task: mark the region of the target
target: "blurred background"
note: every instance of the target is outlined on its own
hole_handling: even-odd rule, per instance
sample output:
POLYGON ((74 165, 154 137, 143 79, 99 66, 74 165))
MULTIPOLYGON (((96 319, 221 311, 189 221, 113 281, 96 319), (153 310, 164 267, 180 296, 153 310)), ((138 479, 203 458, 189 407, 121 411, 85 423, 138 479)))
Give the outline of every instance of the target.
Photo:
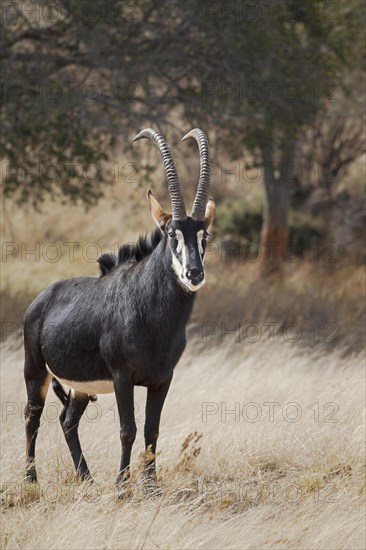
MULTIPOLYGON (((8 0, 1 3, 1 54, 2 76, 1 112, 2 204, 2 340, 19 331, 22 317, 29 302, 47 285, 60 278, 98 273, 95 260, 102 251, 113 249, 154 227, 145 200, 149 186, 168 209, 169 201, 162 163, 151 143, 132 145, 132 138, 142 127, 151 126, 163 132, 171 145, 187 199, 193 199, 200 166, 195 145, 178 142, 191 127, 202 127, 208 134, 212 149, 212 190, 218 209, 208 254, 208 285, 200 295, 194 322, 231 323, 273 321, 279 331, 284 323, 296 323, 301 329, 301 340, 314 342, 314 329, 322 342, 341 343, 346 350, 357 350, 362 347, 365 219, 364 2, 321 1, 184 1, 56 0, 52 2, 8 0)), ((220 338, 220 330, 211 339, 220 338)))

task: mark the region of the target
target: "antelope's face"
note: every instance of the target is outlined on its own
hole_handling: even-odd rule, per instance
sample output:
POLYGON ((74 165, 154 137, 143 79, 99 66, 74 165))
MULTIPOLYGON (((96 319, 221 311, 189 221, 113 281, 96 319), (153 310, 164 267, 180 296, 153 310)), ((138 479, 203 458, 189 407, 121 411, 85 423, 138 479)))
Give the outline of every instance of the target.
POLYGON ((211 198, 207 204, 205 217, 203 221, 197 221, 188 216, 185 220, 174 220, 171 215, 165 212, 150 191, 148 196, 151 213, 154 219, 157 224, 166 235, 168 240, 168 245, 172 258, 172 267, 180 283, 191 292, 194 292, 204 285, 205 281, 204 262, 207 238, 209 234, 208 230, 213 220, 215 211, 214 203, 211 198))
POLYGON ((206 244, 206 240, 208 235, 204 222, 194 221, 191 217, 183 221, 170 221, 165 229, 167 233, 169 246, 172 256, 172 267, 181 283, 191 291, 195 291, 205 284, 204 260, 206 244))

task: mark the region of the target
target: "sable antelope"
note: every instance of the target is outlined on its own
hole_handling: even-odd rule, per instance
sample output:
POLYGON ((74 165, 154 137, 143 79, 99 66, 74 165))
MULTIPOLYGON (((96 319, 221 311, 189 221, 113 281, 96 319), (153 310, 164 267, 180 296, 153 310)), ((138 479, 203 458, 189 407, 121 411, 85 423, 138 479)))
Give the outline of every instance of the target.
POLYGON ((80 446, 78 427, 81 417, 94 394, 115 392, 120 420, 120 435, 122 454, 117 485, 128 479, 131 452, 136 433, 134 414, 134 385, 147 386, 146 416, 144 429, 145 445, 149 456, 145 465, 145 475, 153 485, 156 481, 155 454, 162 408, 172 379, 174 369, 186 346, 186 326, 191 314, 196 291, 205 283, 204 261, 207 231, 214 218, 215 208, 213 200, 208 198, 210 179, 210 160, 207 136, 201 129, 194 129, 182 139, 191 138, 197 140, 200 156, 200 175, 191 215, 187 217, 185 205, 172 155, 162 135, 152 129, 144 129, 134 139, 148 138, 157 146, 164 163, 171 200, 172 214, 166 213, 149 190, 148 201, 152 216, 158 227, 150 236, 141 237, 135 245, 125 245, 120 248, 118 256, 104 253, 98 260, 101 273, 99 277, 79 277, 56 282, 43 291, 30 305, 24 317, 25 378, 28 400, 25 411, 26 433, 27 480, 35 482, 37 478, 34 461, 36 439, 46 395, 51 379, 54 390, 64 405, 59 419, 78 475, 82 479, 92 479, 80 446), (71 389, 67 395, 61 384, 65 384, 71 389))

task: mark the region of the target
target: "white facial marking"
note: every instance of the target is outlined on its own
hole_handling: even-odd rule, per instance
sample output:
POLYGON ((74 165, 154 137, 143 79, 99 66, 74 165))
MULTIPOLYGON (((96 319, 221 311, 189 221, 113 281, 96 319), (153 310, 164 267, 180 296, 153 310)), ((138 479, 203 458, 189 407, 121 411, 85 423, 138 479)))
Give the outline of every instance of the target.
POLYGON ((185 279, 184 283, 190 290, 194 292, 198 290, 200 288, 205 284, 205 279, 204 279, 197 285, 192 284, 189 280, 185 279))
MULTIPOLYGON (((183 233, 178 228, 175 232, 178 242, 177 249, 177 253, 182 253, 182 258, 183 266, 180 262, 174 253, 172 251, 172 266, 182 286, 188 288, 190 291, 195 292, 205 284, 205 279, 202 280, 198 285, 194 285, 190 280, 185 277, 185 274, 187 270, 187 261, 186 248, 183 233)), ((197 234, 197 239, 200 255, 203 254, 202 240, 204 232, 205 231, 201 230, 197 234)))
POLYGON ((178 240, 177 251, 179 253, 184 252, 185 248, 185 245, 183 233, 178 229, 175 232, 177 240, 178 240))
MULTIPOLYGON (((204 252, 202 244, 203 240, 204 230, 199 230, 197 234, 197 240, 199 252, 201 256, 201 258, 204 252)), ((204 262, 204 257, 203 260, 204 262)))
MULTIPOLYGON (((183 269, 183 267, 174 253, 172 251, 172 266, 179 280, 182 281, 183 269)), ((182 232, 179 229, 174 232, 178 241, 177 250, 178 254, 185 250, 184 241, 184 237, 182 232)))
POLYGON ((175 254, 172 251, 172 266, 177 276, 181 281, 182 279, 182 266, 179 261, 175 254))

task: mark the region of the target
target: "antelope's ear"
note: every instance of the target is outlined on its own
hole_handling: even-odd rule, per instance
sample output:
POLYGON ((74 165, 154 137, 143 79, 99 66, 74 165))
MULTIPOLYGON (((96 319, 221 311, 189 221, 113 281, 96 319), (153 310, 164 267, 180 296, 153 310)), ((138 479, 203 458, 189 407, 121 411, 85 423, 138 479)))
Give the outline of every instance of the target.
POLYGON ((216 209, 215 204, 212 198, 209 198, 209 199, 206 206, 205 215, 204 221, 206 230, 209 228, 213 221, 215 215, 215 211, 216 209))
POLYGON ((165 212, 157 200, 153 196, 153 195, 150 189, 148 192, 148 200, 150 211, 155 222, 159 227, 163 230, 168 221, 172 218, 172 215, 165 212))

